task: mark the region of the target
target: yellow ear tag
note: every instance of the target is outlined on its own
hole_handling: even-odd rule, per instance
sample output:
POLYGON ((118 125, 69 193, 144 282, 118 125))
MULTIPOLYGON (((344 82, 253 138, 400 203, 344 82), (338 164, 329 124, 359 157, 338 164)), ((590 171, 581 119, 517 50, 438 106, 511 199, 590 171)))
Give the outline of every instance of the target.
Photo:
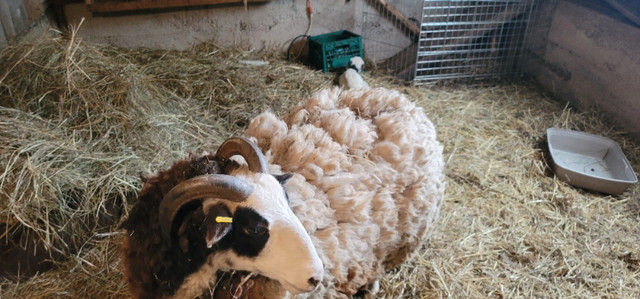
POLYGON ((232 223, 232 218, 230 217, 217 216, 215 219, 216 222, 219 223, 232 223))

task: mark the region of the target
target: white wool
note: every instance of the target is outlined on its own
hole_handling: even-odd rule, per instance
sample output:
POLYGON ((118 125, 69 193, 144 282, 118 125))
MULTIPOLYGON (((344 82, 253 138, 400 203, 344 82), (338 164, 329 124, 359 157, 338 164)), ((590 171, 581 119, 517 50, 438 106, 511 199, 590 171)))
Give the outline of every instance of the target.
MULTIPOLYGON (((316 179, 324 175, 336 173, 340 169, 347 167, 349 163, 347 157, 342 151, 342 146, 331 139, 331 137, 323 130, 312 125, 306 124, 307 125, 292 127, 289 131, 296 133, 276 136, 271 139, 270 155, 272 159, 270 162, 278 164, 286 171, 294 172, 303 174, 308 179, 316 179)), ((267 128, 255 129, 250 128, 248 132, 264 132, 267 128)), ((259 136, 265 135, 254 136, 258 139, 258 144, 264 143, 259 136)))
POLYGON ((347 107, 358 113, 360 117, 367 119, 371 119, 375 117, 379 114, 385 111, 411 111, 416 108, 414 103, 410 101, 400 92, 383 88, 371 88, 369 89, 360 89, 350 90, 341 94, 337 105, 347 107))
POLYGON ((347 108, 324 111, 319 115, 319 122, 314 125, 321 127, 337 142, 346 146, 350 154, 361 156, 371 150, 371 146, 373 142, 377 137, 375 128, 371 123, 371 121, 358 118, 347 108))
POLYGON ((289 193, 292 209, 308 231, 325 268, 324 282, 314 292, 300 295, 296 298, 347 298, 362 288, 377 281, 383 273, 401 263, 414 253, 431 234, 443 200, 444 186, 442 147, 437 140, 434 126, 421 109, 399 92, 382 88, 342 89, 336 87, 319 91, 307 101, 298 105, 280 120, 267 111, 252 121, 245 135, 256 138, 270 162, 281 166, 283 172, 298 173, 284 186, 289 193))
POLYGON ((344 73, 340 75, 339 80, 339 86, 344 89, 349 89, 366 88, 370 86, 364 81, 359 72, 353 69, 349 68, 344 73))
POLYGON ((296 174, 285 184, 290 200, 292 197, 291 207, 294 212, 300 219, 303 225, 311 235, 319 229, 324 229, 330 226, 333 212, 329 206, 329 203, 324 193, 318 190, 316 186, 305 183, 305 179, 302 175, 296 174), (305 201, 295 200, 300 198, 305 198, 305 201))
MULTIPOLYGON (((303 109, 307 111, 310 115, 307 117, 313 117, 319 113, 323 111, 327 111, 335 108, 336 103, 331 99, 338 97, 340 93, 340 89, 336 88, 326 89, 321 90, 315 94, 302 105, 298 106, 291 111, 295 114, 299 109, 303 109)), ((286 121, 290 125, 301 124, 299 123, 295 123, 290 120, 286 121)))
MULTIPOLYGON (((286 124, 279 119, 272 113, 263 113, 252 119, 252 123, 256 124, 249 129, 257 130, 259 131, 247 131, 245 134, 248 136, 278 136, 285 135, 288 129, 286 124)), ((269 148, 271 143, 271 138, 262 138, 258 139, 252 138, 252 142, 253 141, 261 148, 269 148)))

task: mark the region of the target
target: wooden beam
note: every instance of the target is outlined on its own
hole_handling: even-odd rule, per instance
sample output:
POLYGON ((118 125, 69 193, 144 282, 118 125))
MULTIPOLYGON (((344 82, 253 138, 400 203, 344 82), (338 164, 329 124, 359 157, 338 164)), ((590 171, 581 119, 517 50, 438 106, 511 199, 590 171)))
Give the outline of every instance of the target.
POLYGON ((384 11, 388 12, 392 15, 405 27, 412 33, 408 36, 412 35, 417 37, 420 33, 420 29, 418 25, 417 25, 406 17, 405 15, 392 5, 387 2, 387 0, 374 0, 379 4, 380 4, 384 11))
POLYGON ((129 1, 107 0, 84 0, 88 7, 89 11, 98 13, 117 12, 142 10, 168 8, 172 8, 196 6, 239 3, 256 2, 267 2, 271 0, 143 0, 129 1))

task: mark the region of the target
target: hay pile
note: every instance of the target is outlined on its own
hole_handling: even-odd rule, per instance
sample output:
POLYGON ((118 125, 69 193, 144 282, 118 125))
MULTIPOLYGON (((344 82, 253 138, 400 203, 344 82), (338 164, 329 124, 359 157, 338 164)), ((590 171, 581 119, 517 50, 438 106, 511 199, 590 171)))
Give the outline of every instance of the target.
MULTIPOLYGON (((44 246, 38 250, 69 257, 76 263, 71 269, 87 266, 95 273, 114 260, 92 260, 92 256, 105 259, 108 255, 83 256, 86 252, 119 235, 114 226, 130 206, 123 204, 134 199, 141 185, 140 175, 152 174, 191 152, 200 153, 214 148, 229 136, 241 133, 253 116, 267 109, 278 111, 287 109, 319 87, 326 79, 323 75, 292 64, 255 66, 238 62, 249 59, 274 60, 273 55, 228 51, 211 44, 203 45, 193 52, 169 52, 145 50, 130 51, 103 45, 85 44, 76 38, 55 33, 30 43, 26 42, 5 48, 0 54, 0 228, 0 238, 7 247, 26 247, 27 240, 38 239, 44 246)), ((115 248, 115 244, 105 244, 109 248, 115 248)), ((86 282, 77 284, 82 290, 86 282)), ((56 289, 42 288, 46 292, 56 289)))
MULTIPOLYGON (((140 185, 139 175, 153 173, 192 152, 209 150, 229 136, 242 132, 252 117, 267 109, 282 113, 317 90, 329 85, 334 77, 286 62, 271 54, 226 50, 209 43, 187 52, 122 49, 82 42, 71 36, 54 35, 8 47, 0 53, 0 219, 3 244, 9 244, 26 236, 35 236, 49 248, 67 257, 54 269, 18 282, 4 279, 0 284, 0 294, 9 298, 128 298, 118 251, 122 235, 113 225, 125 214, 140 185), (268 65, 244 64, 246 60, 268 61, 268 65)), ((368 83, 401 89, 423 106, 439 131, 439 139, 444 143, 448 178, 446 196, 437 231, 422 253, 382 280, 381 298, 457 297, 640 297, 640 186, 635 186, 618 198, 576 189, 556 180, 545 162, 544 129, 552 126, 582 130, 610 137, 620 144, 636 171, 640 169, 640 146, 602 122, 596 113, 578 113, 546 98, 534 86, 516 85, 481 88, 433 89, 404 87, 376 74, 367 74, 368 83)))
POLYGON ((636 171, 640 170, 640 147, 602 121, 598 113, 578 113, 549 100, 533 88, 521 86, 503 87, 431 92, 411 91, 421 102, 438 126, 440 138, 445 144, 448 184, 438 230, 422 255, 412 262, 414 267, 408 266, 390 275, 385 284, 390 298, 409 294, 413 297, 510 298, 516 297, 533 298, 638 298, 640 294, 640 187, 637 183, 620 197, 607 196, 574 188, 557 180, 547 163, 545 131, 549 126, 585 131, 610 137, 620 144, 636 171), (415 278, 406 282, 405 277, 415 278))

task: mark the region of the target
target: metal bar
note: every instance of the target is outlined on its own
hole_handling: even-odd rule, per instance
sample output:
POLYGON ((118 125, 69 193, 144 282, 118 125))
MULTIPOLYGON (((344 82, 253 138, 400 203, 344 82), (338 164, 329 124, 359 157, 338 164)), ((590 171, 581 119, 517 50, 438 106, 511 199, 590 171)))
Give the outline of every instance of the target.
POLYGON ((448 79, 472 79, 493 78, 514 73, 517 65, 521 59, 531 18, 531 11, 536 0, 482 0, 476 1, 454 0, 440 1, 424 0, 421 21, 421 32, 417 49, 415 78, 416 82, 425 81, 431 82, 448 79))

